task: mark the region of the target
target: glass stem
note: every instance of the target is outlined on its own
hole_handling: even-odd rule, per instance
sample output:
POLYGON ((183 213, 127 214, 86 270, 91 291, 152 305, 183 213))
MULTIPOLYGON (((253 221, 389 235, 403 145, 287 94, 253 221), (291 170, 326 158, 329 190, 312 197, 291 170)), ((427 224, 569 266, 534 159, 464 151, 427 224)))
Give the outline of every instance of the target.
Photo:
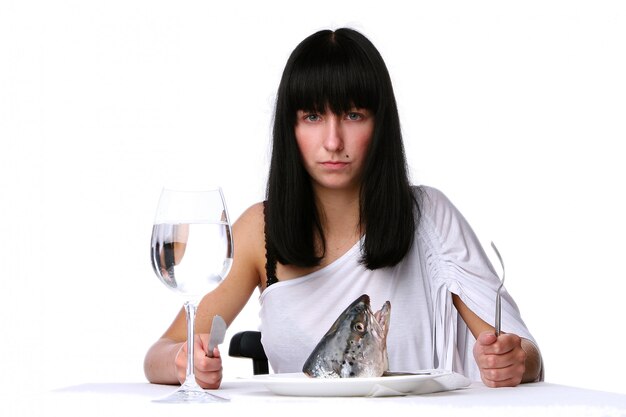
POLYGON ((186 313, 187 323, 187 344, 188 352, 186 374, 186 378, 183 386, 186 388, 190 388, 201 389, 197 383, 195 378, 194 365, 194 349, 195 321, 196 309, 197 307, 195 303, 191 301, 187 301, 184 305, 186 313))

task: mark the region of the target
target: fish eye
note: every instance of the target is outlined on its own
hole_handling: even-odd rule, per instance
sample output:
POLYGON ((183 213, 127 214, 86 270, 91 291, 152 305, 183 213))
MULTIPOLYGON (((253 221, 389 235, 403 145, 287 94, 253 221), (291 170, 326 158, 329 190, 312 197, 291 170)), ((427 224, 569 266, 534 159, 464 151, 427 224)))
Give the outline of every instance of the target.
POLYGON ((358 332, 363 332, 365 329, 365 327, 363 323, 362 322, 358 322, 354 324, 354 330, 358 332))

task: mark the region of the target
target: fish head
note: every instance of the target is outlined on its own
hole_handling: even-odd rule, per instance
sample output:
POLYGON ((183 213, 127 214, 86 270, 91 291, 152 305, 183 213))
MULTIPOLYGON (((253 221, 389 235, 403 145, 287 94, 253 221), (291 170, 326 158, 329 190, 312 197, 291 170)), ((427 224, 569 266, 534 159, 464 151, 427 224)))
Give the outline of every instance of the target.
POLYGON ((351 303, 339 316, 317 345, 303 366, 303 372, 312 377, 335 378, 358 377, 380 377, 388 368, 386 342, 389 325, 391 302, 386 302, 379 311, 374 313, 370 306, 370 299, 368 295, 364 294, 351 303))

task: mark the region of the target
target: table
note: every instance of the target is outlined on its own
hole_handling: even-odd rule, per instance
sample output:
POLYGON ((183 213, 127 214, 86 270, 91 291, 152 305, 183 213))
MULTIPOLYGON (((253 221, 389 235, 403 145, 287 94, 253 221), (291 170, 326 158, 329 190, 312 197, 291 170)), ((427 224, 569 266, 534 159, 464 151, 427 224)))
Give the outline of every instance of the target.
POLYGON ((541 382, 510 388, 490 389, 479 383, 474 383, 467 388, 452 391, 420 395, 374 398, 348 397, 292 397, 275 395, 257 381, 247 380, 225 380, 217 393, 231 399, 230 403, 202 404, 166 404, 151 402, 172 391, 175 387, 143 383, 86 383, 62 388, 45 393, 40 404, 31 404, 31 411, 40 416, 105 416, 109 417, 132 416, 267 416, 315 416, 326 417, 345 416, 356 417, 375 416, 379 417, 394 416, 479 416, 483 417, 542 416, 626 416, 626 395, 589 390, 541 382))

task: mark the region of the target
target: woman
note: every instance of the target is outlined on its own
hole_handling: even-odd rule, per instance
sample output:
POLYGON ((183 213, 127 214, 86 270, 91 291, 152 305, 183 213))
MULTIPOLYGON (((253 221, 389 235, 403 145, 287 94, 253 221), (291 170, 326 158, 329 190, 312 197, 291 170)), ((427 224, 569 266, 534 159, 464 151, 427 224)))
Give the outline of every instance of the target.
MULTIPOLYGON (((508 293, 503 296, 504 333, 496 337, 492 326, 495 296, 499 281, 469 224, 441 192, 428 187, 412 187, 409 183, 398 114, 390 78, 382 57, 368 39, 352 29, 316 32, 296 47, 287 62, 278 91, 273 134, 273 148, 266 202, 252 205, 233 226, 236 254, 232 268, 222 285, 204 297, 198 309, 195 367, 197 382, 205 388, 219 388, 222 375, 221 360, 217 347, 212 359, 205 355, 211 316, 219 314, 230 324, 256 289, 260 288, 260 313, 264 346, 274 372, 297 372, 339 313, 361 294, 368 293, 375 307, 390 299, 393 313, 387 341, 390 370, 407 371, 438 367, 461 372, 490 386, 510 386, 542 378, 540 354, 508 293)), ((145 363, 146 378, 155 383, 178 383, 184 381, 187 356, 185 316, 182 309, 172 324, 147 353, 145 363)))

